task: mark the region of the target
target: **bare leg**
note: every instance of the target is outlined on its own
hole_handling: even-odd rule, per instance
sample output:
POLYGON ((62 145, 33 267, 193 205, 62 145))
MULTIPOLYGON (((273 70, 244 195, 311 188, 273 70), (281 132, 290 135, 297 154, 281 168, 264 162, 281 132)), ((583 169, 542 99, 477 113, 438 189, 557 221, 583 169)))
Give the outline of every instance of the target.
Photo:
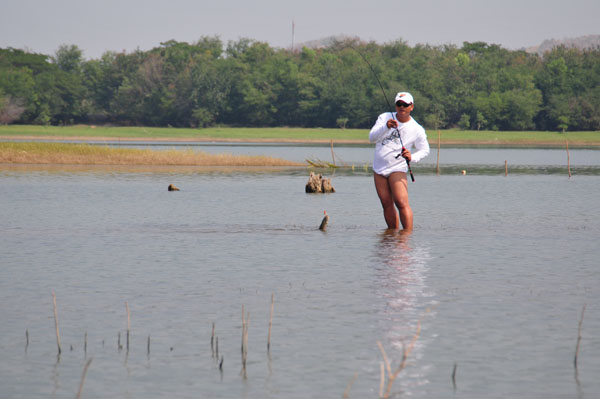
POLYGON ((405 231, 410 232, 413 228, 413 215, 412 210, 409 204, 408 191, 406 173, 402 172, 394 172, 387 178, 374 173, 375 186, 383 208, 384 216, 389 229, 398 229, 401 222, 405 231), (396 206, 401 213, 396 212, 396 206))
POLYGON ((387 178, 384 177, 375 173, 374 175, 374 179, 376 190, 383 208, 384 217, 386 222, 389 229, 398 229, 400 224, 399 216, 394 205, 394 200, 392 196, 392 192, 387 178))
POLYGON ((389 183, 396 207, 398 208, 400 215, 400 220, 405 231, 409 232, 413 230, 413 213, 409 203, 407 176, 405 172, 393 172, 388 178, 389 183))

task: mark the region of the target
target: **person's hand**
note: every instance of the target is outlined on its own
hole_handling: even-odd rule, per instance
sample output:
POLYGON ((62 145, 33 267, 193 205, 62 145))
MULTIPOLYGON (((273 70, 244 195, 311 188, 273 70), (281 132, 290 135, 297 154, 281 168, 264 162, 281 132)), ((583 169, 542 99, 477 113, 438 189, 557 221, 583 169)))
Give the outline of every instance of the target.
POLYGON ((412 160, 411 154, 409 150, 407 148, 403 147, 401 154, 404 159, 409 162, 412 160))
POLYGON ((386 125, 388 129, 397 128, 398 126, 398 122, 394 119, 389 119, 386 124, 386 125))

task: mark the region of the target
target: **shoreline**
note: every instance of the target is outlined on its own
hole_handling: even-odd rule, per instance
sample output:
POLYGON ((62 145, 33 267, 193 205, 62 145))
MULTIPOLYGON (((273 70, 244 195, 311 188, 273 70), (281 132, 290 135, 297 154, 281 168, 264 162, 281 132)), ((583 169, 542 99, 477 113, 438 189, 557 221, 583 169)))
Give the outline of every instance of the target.
MULTIPOLYGON (((373 145, 368 140, 332 139, 273 139, 255 138, 251 139, 202 137, 187 138, 183 137, 116 137, 100 136, 96 137, 84 136, 45 136, 23 135, 0 135, 0 140, 27 141, 74 141, 86 143, 99 142, 112 142, 141 143, 145 142, 160 143, 172 142, 177 143, 255 143, 292 144, 310 144, 367 145, 373 145)), ((529 148, 565 148, 565 143, 558 143, 554 141, 543 141, 529 140, 516 142, 509 140, 443 140, 440 145, 444 147, 498 147, 529 148)), ((574 148, 600 149, 600 142, 584 143, 574 141, 569 143, 569 147, 574 148)), ((437 141, 432 140, 428 143, 432 149, 437 147, 437 141)))

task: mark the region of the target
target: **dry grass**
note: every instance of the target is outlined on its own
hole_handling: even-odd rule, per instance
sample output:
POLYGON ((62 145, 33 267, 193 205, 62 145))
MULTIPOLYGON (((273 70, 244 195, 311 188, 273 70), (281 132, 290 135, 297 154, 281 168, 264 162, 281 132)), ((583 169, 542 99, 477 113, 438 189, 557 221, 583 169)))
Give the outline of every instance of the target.
POLYGON ((0 144, 0 163, 9 164, 58 164, 81 165, 156 165, 205 166, 303 166, 301 164, 273 157, 225 154, 212 154, 190 150, 169 150, 161 151, 145 149, 127 149, 85 144, 39 143, 29 143, 6 142, 0 144))

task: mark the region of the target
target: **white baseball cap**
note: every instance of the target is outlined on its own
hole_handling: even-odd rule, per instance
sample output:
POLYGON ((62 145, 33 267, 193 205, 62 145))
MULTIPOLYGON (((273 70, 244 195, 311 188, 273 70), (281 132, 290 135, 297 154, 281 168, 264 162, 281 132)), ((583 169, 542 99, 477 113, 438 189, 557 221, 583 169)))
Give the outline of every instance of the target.
POLYGON ((411 94, 407 92, 398 92, 395 98, 395 103, 399 101, 401 101, 407 104, 414 104, 414 102, 413 98, 411 94))

